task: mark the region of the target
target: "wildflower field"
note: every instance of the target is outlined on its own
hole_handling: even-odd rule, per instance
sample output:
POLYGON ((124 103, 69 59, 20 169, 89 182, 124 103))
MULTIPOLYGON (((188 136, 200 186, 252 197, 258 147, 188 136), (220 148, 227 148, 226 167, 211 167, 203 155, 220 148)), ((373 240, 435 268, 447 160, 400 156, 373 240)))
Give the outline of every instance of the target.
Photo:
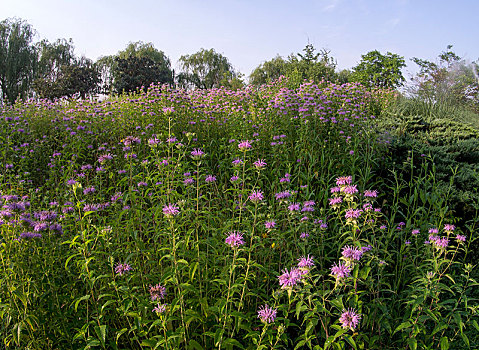
POLYGON ((0 109, 1 176, 0 249, 0 349, 472 349, 479 345, 477 266, 473 249, 477 235, 477 215, 464 220, 457 211, 450 210, 451 189, 439 187, 435 177, 434 154, 411 154, 405 161, 408 172, 395 171, 390 148, 395 136, 376 127, 383 114, 395 101, 395 93, 387 90, 368 91, 359 84, 306 83, 292 90, 284 78, 268 85, 234 91, 223 89, 187 91, 152 85, 145 92, 100 101, 26 101, 0 109))

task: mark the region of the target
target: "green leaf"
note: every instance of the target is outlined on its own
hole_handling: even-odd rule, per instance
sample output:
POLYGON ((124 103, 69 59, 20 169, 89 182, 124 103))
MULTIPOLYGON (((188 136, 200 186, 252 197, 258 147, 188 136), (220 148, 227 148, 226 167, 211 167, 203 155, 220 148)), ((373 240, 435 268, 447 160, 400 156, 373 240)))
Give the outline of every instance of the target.
POLYGON ((417 342, 416 338, 409 338, 408 340, 408 344, 411 349, 412 350, 416 350, 417 348, 417 342))
POLYGON ((74 306, 75 312, 77 312, 78 306, 80 302, 86 300, 86 301, 90 299, 90 295, 86 295, 79 298, 74 302, 74 306))
POLYGON ((448 325, 442 322, 438 324, 434 329, 431 334, 432 335, 433 335, 439 332, 448 327, 448 325))
POLYGON ((224 345, 230 345, 235 346, 241 349, 244 349, 244 347, 238 340, 231 338, 229 338, 224 341, 224 345))
POLYGON ((189 345, 188 344, 189 349, 202 350, 204 350, 202 346, 195 340, 191 339, 193 340, 190 340, 189 345))
POLYGON ((449 342, 447 337, 445 336, 441 338, 440 345, 441 350, 448 350, 449 348, 449 342))
POLYGON ((406 321, 402 323, 395 329, 396 330, 392 333, 394 334, 406 328, 407 328, 411 327, 411 323, 408 321, 406 321))
POLYGON ((105 348, 106 332, 106 325, 102 325, 98 326, 94 326, 95 332, 100 340, 103 348, 104 346, 105 348))

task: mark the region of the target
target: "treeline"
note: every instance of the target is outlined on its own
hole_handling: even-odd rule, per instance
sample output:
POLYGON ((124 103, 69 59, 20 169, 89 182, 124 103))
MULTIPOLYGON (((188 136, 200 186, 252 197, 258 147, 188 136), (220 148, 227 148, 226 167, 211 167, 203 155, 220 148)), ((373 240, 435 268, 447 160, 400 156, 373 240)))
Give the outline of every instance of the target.
MULTIPOLYGON (((338 70, 336 60, 327 49, 316 50, 313 45, 308 43, 301 53, 291 54, 285 58, 278 56, 262 63, 251 73, 246 83, 244 75, 234 69, 228 58, 212 49, 202 49, 196 53, 180 56, 179 61, 180 72, 175 72, 169 58, 163 51, 156 49, 152 43, 136 42, 128 44, 126 48, 114 55, 101 57, 95 62, 88 58, 75 56, 73 40, 59 39, 54 42, 44 40, 34 43, 35 29, 23 20, 14 18, 0 21, 0 99, 5 103, 14 103, 17 98, 39 97, 51 100, 62 97, 85 97, 98 94, 118 94, 144 89, 152 83, 160 83, 190 89, 203 89, 223 87, 235 90, 248 84, 261 85, 284 76, 288 77, 290 86, 297 87, 306 80, 318 81, 325 80, 339 83, 359 82, 368 87, 390 88, 395 89, 404 85, 406 81, 401 71, 406 65, 404 57, 390 52, 383 54, 376 50, 363 54, 359 63, 350 70, 338 70)), ((440 54, 437 63, 413 57, 414 62, 419 65, 420 71, 408 86, 410 91, 417 96, 433 100, 453 99, 477 107, 479 94, 478 63, 468 63, 452 51, 449 45, 446 51, 440 54)))

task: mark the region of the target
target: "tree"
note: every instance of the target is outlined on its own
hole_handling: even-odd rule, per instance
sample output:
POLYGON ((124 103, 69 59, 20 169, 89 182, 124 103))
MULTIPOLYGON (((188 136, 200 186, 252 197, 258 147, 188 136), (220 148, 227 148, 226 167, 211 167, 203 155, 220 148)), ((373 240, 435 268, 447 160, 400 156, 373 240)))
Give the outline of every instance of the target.
POLYGON ((43 40, 36 45, 37 51, 39 54, 37 77, 33 83, 33 87, 38 96, 42 98, 53 99, 65 96, 72 97, 77 94, 84 99, 87 94, 95 93, 99 91, 99 73, 92 61, 84 57, 77 59, 74 54, 74 48, 72 40, 59 39, 53 43, 43 40))
POLYGON ((404 57, 388 52, 384 55, 375 50, 369 52, 366 54, 361 56, 361 60, 358 65, 353 68, 353 72, 351 76, 352 81, 357 81, 370 88, 374 87, 385 88, 396 88, 403 85, 405 79, 400 70, 406 66, 404 57))
POLYGON ((226 74, 236 78, 237 74, 226 57, 218 53, 213 49, 208 50, 202 49, 195 54, 181 56, 179 60, 182 70, 178 77, 179 84, 185 87, 195 87, 201 89, 206 89, 219 87, 226 74))
POLYGON ((465 105, 479 111, 479 79, 478 75, 479 66, 477 62, 468 63, 462 58, 452 51, 452 45, 448 45, 446 51, 440 53, 436 62, 420 59, 415 57, 411 59, 420 67, 419 73, 412 79, 414 84, 412 94, 434 103, 438 102, 465 105))
POLYGON ((162 66, 156 63, 151 59, 147 57, 141 57, 132 56, 125 58, 115 57, 114 80, 114 90, 119 93, 126 92, 132 92, 140 88, 146 90, 151 83, 163 83, 172 82, 172 78, 169 72, 164 70, 162 66))
POLYGON ((35 45, 38 55, 38 66, 36 74, 36 79, 44 79, 53 82, 59 77, 61 68, 63 66, 71 65, 75 60, 74 47, 72 39, 67 40, 65 39, 58 39, 53 43, 51 43, 45 39, 35 45))
POLYGON ((19 19, 6 19, 0 23, 0 87, 2 99, 14 103, 18 97, 24 98, 28 95, 31 84, 34 80, 37 58, 37 54, 32 42, 35 32, 31 25, 19 19))
POLYGON ((253 71, 250 75, 249 80, 250 84, 257 85, 261 85, 266 84, 271 81, 278 79, 281 75, 286 75, 286 65, 287 63, 281 56, 277 55, 276 57, 268 61, 264 62, 256 68, 253 71))
POLYGON ((308 43, 303 50, 303 54, 299 53, 289 55, 286 60, 279 55, 269 61, 264 62, 253 71, 250 76, 250 83, 256 85, 265 84, 282 76, 287 76, 291 81, 293 87, 297 87, 306 80, 311 80, 317 82, 324 80, 336 81, 338 77, 335 72, 336 64, 334 59, 330 55, 330 51, 323 49, 317 52, 313 45, 308 43))
POLYGON ((139 42, 129 43, 126 48, 115 55, 102 57, 95 63, 100 73, 103 92, 110 92, 114 91, 120 93, 124 91, 130 92, 142 87, 146 88, 152 83, 174 84, 174 73, 171 68, 171 63, 169 59, 163 52, 156 49, 152 43, 139 42))

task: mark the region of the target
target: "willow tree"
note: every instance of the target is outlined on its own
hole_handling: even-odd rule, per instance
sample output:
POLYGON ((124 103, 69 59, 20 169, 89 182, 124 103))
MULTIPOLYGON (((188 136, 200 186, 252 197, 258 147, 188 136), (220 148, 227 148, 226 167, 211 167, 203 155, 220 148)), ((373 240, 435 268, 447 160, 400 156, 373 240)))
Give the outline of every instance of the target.
POLYGON ((7 101, 13 104, 18 97, 25 98, 30 90, 31 83, 34 80, 37 57, 36 51, 32 42, 35 32, 31 25, 22 20, 14 18, 15 19, 7 19, 0 22, 0 87, 2 100, 7 101))
POLYGON ((186 87, 194 87, 200 89, 204 89, 215 88, 221 86, 225 76, 236 77, 239 75, 234 71, 232 66, 226 57, 212 49, 208 50, 202 49, 199 51, 190 55, 184 55, 179 58, 179 61, 182 71, 178 76, 178 80, 180 84, 186 87))

